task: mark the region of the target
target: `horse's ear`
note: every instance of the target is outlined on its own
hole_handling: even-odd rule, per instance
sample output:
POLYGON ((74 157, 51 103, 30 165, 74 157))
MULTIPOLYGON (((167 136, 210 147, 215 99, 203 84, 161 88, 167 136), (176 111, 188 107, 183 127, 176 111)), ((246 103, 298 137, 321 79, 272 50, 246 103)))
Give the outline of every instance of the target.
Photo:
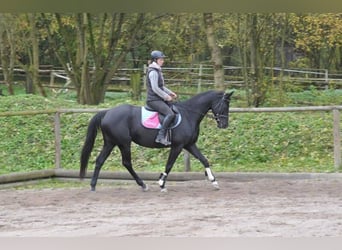
POLYGON ((224 98, 225 96, 225 100, 227 100, 227 101, 231 99, 229 98, 233 95, 234 91, 232 91, 228 93, 225 93, 224 98))

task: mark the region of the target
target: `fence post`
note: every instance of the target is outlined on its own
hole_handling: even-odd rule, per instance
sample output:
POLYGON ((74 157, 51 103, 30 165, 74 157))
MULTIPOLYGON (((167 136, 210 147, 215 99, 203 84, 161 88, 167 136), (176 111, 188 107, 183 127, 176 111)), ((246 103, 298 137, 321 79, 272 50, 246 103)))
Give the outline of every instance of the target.
POLYGON ((147 68, 148 68, 146 64, 143 65, 143 70, 142 75, 144 76, 143 79, 143 88, 146 89, 146 76, 147 68))
POLYGON ((191 168, 191 166, 190 155, 188 151, 184 150, 184 158, 185 172, 190 172, 191 168))
POLYGON ((203 66, 201 63, 199 66, 199 72, 198 77, 199 75, 198 84, 197 93, 200 93, 201 91, 201 86, 203 71, 203 66))
POLYGON ((60 124, 60 113, 57 111, 54 116, 54 124, 55 142, 55 167, 56 169, 60 169, 61 167, 61 141, 60 124))
POLYGON ((54 84, 54 82, 55 74, 53 70, 50 72, 50 86, 53 86, 54 84))
POLYGON ((337 109, 333 109, 333 131, 334 149, 334 165, 337 172, 342 167, 341 156, 341 146, 340 127, 340 111, 337 109))
POLYGON ((133 100, 140 100, 141 95, 141 91, 140 72, 138 71, 136 72, 132 72, 130 76, 130 83, 132 90, 132 96, 133 100))
MULTIPOLYGON (((323 70, 325 71, 325 83, 328 84, 329 82, 329 78, 328 69, 323 70)), ((327 87, 328 87, 328 86, 327 85, 327 87)))

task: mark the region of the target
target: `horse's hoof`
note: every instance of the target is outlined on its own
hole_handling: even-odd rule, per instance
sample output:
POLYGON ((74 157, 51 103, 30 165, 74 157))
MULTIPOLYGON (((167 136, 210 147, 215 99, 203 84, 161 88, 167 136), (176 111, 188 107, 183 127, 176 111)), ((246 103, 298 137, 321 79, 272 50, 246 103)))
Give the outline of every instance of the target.
POLYGON ((95 187, 91 187, 91 190, 89 191, 94 192, 96 191, 95 187))
POLYGON ((148 185, 144 184, 142 187, 142 191, 145 192, 149 190, 149 189, 148 185))
POLYGON ((167 193, 168 192, 167 188, 161 188, 161 193, 167 193))
POLYGON ((212 182, 212 184, 215 190, 219 190, 220 189, 219 185, 217 181, 213 181, 215 182, 212 182))

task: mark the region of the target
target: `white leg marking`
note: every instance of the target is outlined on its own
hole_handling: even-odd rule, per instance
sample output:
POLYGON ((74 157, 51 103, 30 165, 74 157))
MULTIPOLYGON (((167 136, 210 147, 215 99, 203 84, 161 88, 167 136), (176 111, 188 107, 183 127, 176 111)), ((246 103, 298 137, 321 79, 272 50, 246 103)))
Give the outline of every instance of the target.
POLYGON ((161 175, 159 180, 158 183, 161 188, 163 185, 164 185, 166 177, 167 177, 167 175, 164 171, 164 173, 161 174, 163 175, 161 175))
POLYGON ((164 184, 164 180, 160 179, 158 182, 159 186, 163 186, 164 184))
POLYGON ((215 179, 212 173, 210 168, 207 168, 205 169, 209 180, 212 181, 216 180, 215 179))

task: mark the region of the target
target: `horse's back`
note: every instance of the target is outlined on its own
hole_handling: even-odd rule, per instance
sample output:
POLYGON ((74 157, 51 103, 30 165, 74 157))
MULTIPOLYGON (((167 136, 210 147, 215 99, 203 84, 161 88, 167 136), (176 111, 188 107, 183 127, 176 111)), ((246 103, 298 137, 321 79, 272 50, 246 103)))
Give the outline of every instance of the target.
POLYGON ((137 109, 138 111, 138 107, 133 105, 127 104, 123 104, 118 106, 117 106, 107 111, 107 112, 102 121, 102 125, 111 124, 116 124, 124 122, 127 122, 132 119, 132 117, 136 116, 138 114, 137 109))
POLYGON ((101 128, 105 138, 107 138, 113 143, 117 145, 129 145, 133 141, 138 144, 144 146, 151 147, 155 144, 154 142, 154 138, 156 134, 156 130, 148 129, 144 128, 141 124, 141 107, 128 104, 124 104, 115 107, 107 111, 107 112, 101 123, 101 128))

